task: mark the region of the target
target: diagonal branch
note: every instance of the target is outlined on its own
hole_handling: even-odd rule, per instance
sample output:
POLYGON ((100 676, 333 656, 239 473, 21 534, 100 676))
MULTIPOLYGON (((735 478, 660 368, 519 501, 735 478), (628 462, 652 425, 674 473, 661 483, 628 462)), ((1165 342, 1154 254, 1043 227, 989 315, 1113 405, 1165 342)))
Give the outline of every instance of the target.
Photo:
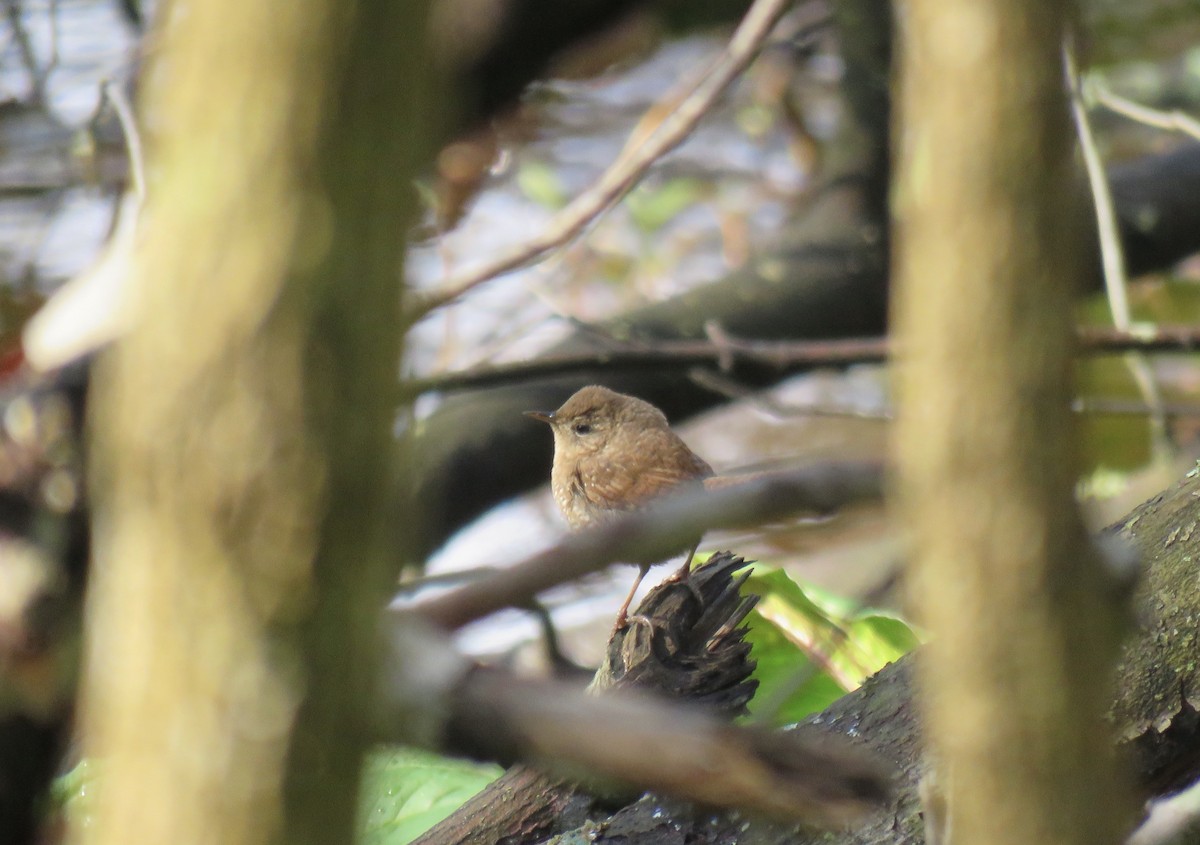
POLYGON ((454 629, 506 607, 520 607, 539 592, 602 568, 613 562, 664 561, 690 546, 697 534, 706 530, 767 522, 803 511, 828 512, 854 501, 882 496, 883 470, 879 464, 867 462, 829 462, 794 471, 761 477, 718 490, 674 496, 644 510, 624 516, 604 526, 573 532, 553 547, 513 567, 482 578, 449 593, 418 604, 416 611, 439 627, 454 629))

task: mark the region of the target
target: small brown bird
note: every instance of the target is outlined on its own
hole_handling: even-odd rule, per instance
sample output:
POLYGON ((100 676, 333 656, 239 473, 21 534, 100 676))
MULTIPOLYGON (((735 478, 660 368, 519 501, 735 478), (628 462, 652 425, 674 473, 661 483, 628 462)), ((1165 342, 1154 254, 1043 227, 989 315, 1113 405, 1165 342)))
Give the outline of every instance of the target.
MULTIPOLYGON (((711 466, 698 456, 670 429, 667 419, 659 409, 643 400, 594 385, 581 388, 555 412, 527 411, 527 415, 551 425, 555 446, 551 482, 554 498, 571 528, 578 528, 607 520, 622 512, 638 510, 660 496, 702 487, 704 479, 714 475, 711 466)), ((639 564, 639 575, 618 614, 616 628, 624 626, 628 608, 637 589, 648 570, 649 564, 639 564)), ((686 572, 696 548, 694 544, 680 572, 686 572)))

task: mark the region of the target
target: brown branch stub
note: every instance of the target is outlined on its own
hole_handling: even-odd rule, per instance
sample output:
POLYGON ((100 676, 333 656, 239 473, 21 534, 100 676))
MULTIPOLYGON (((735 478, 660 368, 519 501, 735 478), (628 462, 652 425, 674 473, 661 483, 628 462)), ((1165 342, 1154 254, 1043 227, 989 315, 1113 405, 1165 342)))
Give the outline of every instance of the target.
MULTIPOLYGON (((749 678, 753 668, 741 623, 757 598, 739 594, 748 572, 742 559, 721 551, 688 576, 694 590, 677 581, 655 588, 638 607, 638 615, 656 620, 665 648, 645 648, 637 634, 642 626, 615 632, 606 661, 594 677, 591 690, 627 689, 634 684, 667 698, 689 698, 731 718, 743 710, 756 686, 749 678), (703 603, 695 606, 697 594, 703 603)), ((417 840, 424 845, 488 845, 502 839, 528 840, 545 837, 580 824, 591 812, 595 799, 566 777, 518 764, 417 840)), ((464 739, 462 728, 451 729, 464 739)))

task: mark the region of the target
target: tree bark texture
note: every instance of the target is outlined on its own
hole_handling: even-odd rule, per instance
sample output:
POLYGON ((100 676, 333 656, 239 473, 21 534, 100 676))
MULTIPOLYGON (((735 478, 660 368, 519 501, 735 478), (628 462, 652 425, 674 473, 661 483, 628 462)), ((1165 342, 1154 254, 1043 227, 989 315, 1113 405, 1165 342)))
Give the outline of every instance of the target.
POLYGON ((412 180, 426 123, 414 96, 428 87, 422 55, 426 3, 318 2, 266 5, 215 1, 164 9, 157 57, 146 75, 142 113, 149 131, 151 180, 137 265, 138 321, 101 367, 95 389, 94 496, 97 536, 85 697, 87 753, 103 762, 104 775, 94 823, 83 832, 88 843, 341 843, 351 838, 357 809, 356 791, 376 668, 377 626, 397 555, 385 525, 393 520, 393 399, 401 336, 400 285, 405 229, 414 211, 412 180))
POLYGON ((1059 53, 1071 3, 912 0, 904 5, 896 198, 898 286, 893 299, 900 367, 896 504, 910 532, 912 562, 910 584, 916 612, 933 636, 918 665, 933 769, 953 822, 947 838, 976 844, 1117 842, 1130 822, 1114 773, 1101 705, 1109 696, 1118 625, 1106 573, 1089 545, 1072 495, 1077 469, 1071 416, 1072 314, 1083 244, 1059 53))

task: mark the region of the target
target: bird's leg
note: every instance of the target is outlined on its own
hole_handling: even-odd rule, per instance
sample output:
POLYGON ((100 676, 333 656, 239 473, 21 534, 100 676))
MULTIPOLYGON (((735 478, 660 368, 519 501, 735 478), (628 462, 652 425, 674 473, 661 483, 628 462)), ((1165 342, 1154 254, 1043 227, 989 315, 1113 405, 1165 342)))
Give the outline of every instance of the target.
POLYGON ((691 548, 681 567, 671 576, 671 580, 683 580, 690 572, 691 563, 698 548, 700 541, 699 539, 691 548))
POLYGON ((690 571, 691 563, 698 548, 700 541, 699 539, 694 546, 691 548, 682 566, 666 579, 667 582, 681 582, 691 593, 696 600, 698 608, 703 609, 705 603, 704 599, 699 590, 692 582, 690 578, 690 571))
POLYGON ((616 621, 614 627, 614 631, 621 629, 626 625, 628 616, 628 609, 640 584, 651 567, 647 564, 639 564, 639 572, 628 594, 618 612, 616 621))

